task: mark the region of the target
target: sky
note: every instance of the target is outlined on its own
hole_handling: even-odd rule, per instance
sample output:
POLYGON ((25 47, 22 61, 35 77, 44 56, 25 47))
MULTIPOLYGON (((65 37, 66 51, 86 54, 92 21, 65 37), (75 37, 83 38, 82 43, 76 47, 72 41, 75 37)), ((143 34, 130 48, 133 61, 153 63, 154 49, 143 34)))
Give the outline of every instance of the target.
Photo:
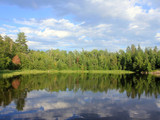
POLYGON ((132 44, 139 45, 143 48, 148 47, 160 46, 160 0, 0 0, 0 34, 3 36, 7 35, 15 41, 19 32, 24 32, 27 37, 28 42, 27 43, 30 49, 38 50, 42 50, 57 49, 70 51, 71 50, 79 50, 86 49, 84 50, 102 49, 102 50, 106 49, 109 51, 117 51, 121 49, 125 50, 129 46, 132 44))

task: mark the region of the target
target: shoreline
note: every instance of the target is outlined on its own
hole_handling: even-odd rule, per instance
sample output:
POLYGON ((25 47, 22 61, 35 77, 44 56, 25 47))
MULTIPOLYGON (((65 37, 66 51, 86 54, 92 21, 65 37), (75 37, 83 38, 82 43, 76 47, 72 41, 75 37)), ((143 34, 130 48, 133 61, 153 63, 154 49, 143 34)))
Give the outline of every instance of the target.
POLYGON ((19 75, 35 74, 40 74, 47 73, 51 74, 60 73, 75 73, 79 74, 84 73, 90 73, 94 74, 92 73, 99 74, 131 74, 135 73, 131 71, 119 70, 83 70, 85 71, 81 70, 1 70, 0 73, 0 77, 5 78, 7 78, 19 75))
POLYGON ((156 71, 149 72, 149 74, 159 77, 160 77, 160 70, 154 70, 156 71))

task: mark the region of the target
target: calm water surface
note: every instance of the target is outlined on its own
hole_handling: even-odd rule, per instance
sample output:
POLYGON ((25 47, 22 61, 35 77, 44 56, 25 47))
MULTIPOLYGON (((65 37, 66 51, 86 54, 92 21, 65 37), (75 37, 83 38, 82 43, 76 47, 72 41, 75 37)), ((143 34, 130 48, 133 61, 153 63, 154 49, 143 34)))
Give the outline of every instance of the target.
POLYGON ((0 120, 26 120, 30 119, 35 120, 98 120, 96 119, 105 120, 141 120, 143 119, 160 120, 160 78, 158 78, 151 76, 125 75, 117 75, 95 74, 44 74, 40 75, 33 75, 17 76, 13 78, 6 79, 0 78, 0 120))

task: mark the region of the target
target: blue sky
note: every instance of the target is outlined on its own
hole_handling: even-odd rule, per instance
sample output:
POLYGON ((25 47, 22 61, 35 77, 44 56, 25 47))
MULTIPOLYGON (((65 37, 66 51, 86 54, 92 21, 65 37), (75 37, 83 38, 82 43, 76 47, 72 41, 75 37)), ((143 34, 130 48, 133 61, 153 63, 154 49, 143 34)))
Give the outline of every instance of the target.
POLYGON ((74 0, 12 0, 0 0, 0 34, 3 36, 7 35, 15 40, 18 32, 25 32, 28 41, 27 43, 30 49, 36 49, 45 50, 52 49, 75 50, 80 50, 83 48, 87 50, 98 49, 107 49, 110 51, 117 51, 120 49, 125 49, 128 45, 135 44, 136 46, 139 44, 143 47, 149 47, 160 46, 160 1, 158 0, 117 0, 80 0, 82 1, 74 0))

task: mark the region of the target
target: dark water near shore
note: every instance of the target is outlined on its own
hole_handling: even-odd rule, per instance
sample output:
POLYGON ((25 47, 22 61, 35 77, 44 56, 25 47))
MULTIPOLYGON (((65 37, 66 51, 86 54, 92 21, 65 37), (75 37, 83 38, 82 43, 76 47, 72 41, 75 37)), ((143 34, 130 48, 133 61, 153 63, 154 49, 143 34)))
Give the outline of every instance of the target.
POLYGON ((92 74, 42 74, 40 75, 31 75, 17 76, 13 78, 5 79, 0 78, 0 120, 26 120, 30 119, 35 120, 98 120, 96 119, 105 120, 114 120, 147 119, 156 120, 160 119, 160 79, 153 76, 126 75, 92 74))

